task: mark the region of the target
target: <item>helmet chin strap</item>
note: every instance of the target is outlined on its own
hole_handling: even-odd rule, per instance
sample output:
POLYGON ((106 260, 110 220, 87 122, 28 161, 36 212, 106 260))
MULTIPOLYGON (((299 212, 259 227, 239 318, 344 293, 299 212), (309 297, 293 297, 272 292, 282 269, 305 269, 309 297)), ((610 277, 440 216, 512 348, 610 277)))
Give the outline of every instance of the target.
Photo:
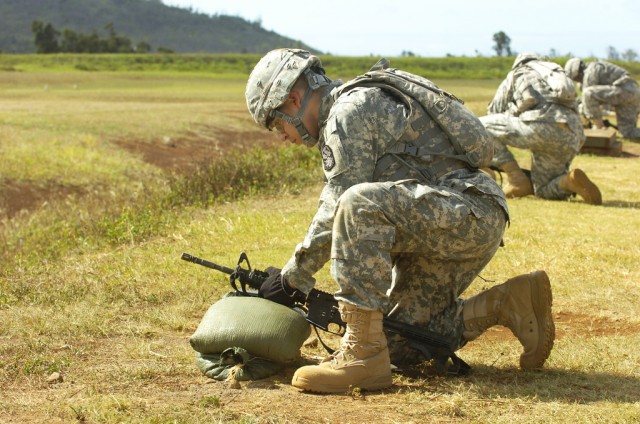
POLYGON ((299 110, 295 116, 291 118, 290 123, 295 126, 302 139, 303 144, 309 147, 313 147, 318 141, 317 139, 311 136, 311 135, 302 121, 303 116, 309 103, 310 98, 313 91, 309 86, 305 91, 305 93, 301 102, 301 106, 299 110))
POLYGON ((319 74, 310 69, 304 70, 304 75, 307 80, 308 84, 302 99, 301 102, 301 106, 296 115, 292 117, 277 110, 272 110, 270 114, 272 118, 278 118, 290 124, 295 127, 301 137, 303 144, 308 147, 312 147, 316 145, 319 140, 311 135, 303 123, 302 119, 310 100, 313 91, 322 86, 327 85, 332 81, 322 73, 319 74))

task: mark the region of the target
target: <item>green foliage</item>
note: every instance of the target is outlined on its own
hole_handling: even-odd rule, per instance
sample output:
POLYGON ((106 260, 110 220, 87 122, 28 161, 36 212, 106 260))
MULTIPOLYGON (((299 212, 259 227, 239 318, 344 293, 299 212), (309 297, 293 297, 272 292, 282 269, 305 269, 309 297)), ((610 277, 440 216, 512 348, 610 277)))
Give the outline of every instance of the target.
MULTIPOLYGON (((202 73, 211 76, 228 76, 245 79, 262 56, 255 54, 228 54, 96 54, 0 55, 0 69, 10 71, 70 72, 77 71, 99 72, 103 71, 116 72, 161 72, 202 73)), ((431 79, 503 79, 511 68, 514 58, 510 56, 497 57, 450 57, 438 58, 404 57, 390 58, 391 66, 421 75, 431 79)), ((371 57, 351 57, 320 55, 322 63, 330 77, 346 80, 362 74, 369 70, 379 58, 371 57)), ((628 70, 635 78, 640 77, 640 62, 611 61, 628 70)), ((568 58, 553 58, 553 60, 563 66, 568 58)))
POLYGON ((66 72, 82 71, 93 72, 164 72, 201 73, 213 76, 232 76, 246 80, 251 70, 260 59, 260 55, 236 54, 153 54, 149 55, 131 54, 51 54, 47 55, 0 55, 0 69, 11 71, 66 72))
MULTIPOLYGON (((39 21, 32 22, 32 31, 34 34, 35 43, 38 53, 130 53, 136 51, 133 46, 131 40, 127 37, 116 34, 113 24, 108 24, 105 28, 108 32, 108 38, 101 39, 96 30, 90 34, 78 33, 67 28, 62 31, 62 39, 58 40, 61 31, 56 30, 50 23, 45 24, 39 21)), ((151 47, 148 43, 140 42, 141 52, 148 52, 151 47)))
POLYGON ((55 30, 51 24, 45 24, 39 21, 33 21, 32 26, 32 31, 34 35, 34 41, 37 53, 47 54, 48 53, 55 53, 59 51, 58 39, 59 31, 55 30))
MULTIPOLYGON (((139 71, 150 72, 196 72, 220 75, 231 75, 245 79, 262 56, 254 54, 233 54, 158 54, 148 55, 126 54, 100 54, 90 55, 68 54, 38 55, 8 55, 0 56, 0 69, 39 71, 87 71, 98 72, 102 71, 125 72, 139 71)), ((391 59, 391 66, 431 78, 495 79, 504 77, 508 72, 513 61, 513 57, 493 57, 479 58, 457 57, 435 58, 400 57, 391 59)), ((374 65, 378 58, 366 57, 348 57, 320 55, 322 62, 329 76, 333 78, 349 79, 366 72, 374 65)))
MULTIPOLYGON (((504 78, 510 69, 513 59, 509 57, 484 57, 480 58, 462 57, 429 58, 413 57, 397 57, 390 60, 390 67, 397 68, 433 79, 448 78, 483 79, 504 78)), ((366 57, 354 57, 320 56, 328 76, 349 79, 366 72, 374 65, 378 58, 366 57)))
POLYGON ((505 33, 503 31, 499 31, 493 35, 494 46, 493 48, 498 56, 511 56, 512 54, 510 45, 511 41, 510 37, 505 33))
POLYGON ((220 201, 231 201, 250 195, 298 192, 304 187, 321 179, 318 165, 320 161, 317 150, 292 147, 284 147, 276 149, 257 149, 246 152, 236 152, 210 163, 202 165, 187 178, 174 178, 171 184, 170 202, 175 205, 192 205, 207 206, 220 201))
POLYGON ((206 396, 202 398, 199 400, 198 405, 204 408, 220 408, 222 404, 221 399, 215 396, 206 396))
POLYGON ((66 369, 69 365, 69 361, 67 358, 57 359, 49 359, 45 357, 36 357, 26 361, 23 366, 23 372, 28 375, 31 374, 49 374, 55 372, 60 372, 66 369))
POLYGON ((103 215, 96 223, 95 230, 88 228, 89 233, 95 232, 94 237, 105 240, 114 245, 139 242, 149 237, 162 232, 162 230, 172 223, 172 214, 164 208, 163 200, 151 198, 147 203, 128 205, 123 206, 121 210, 103 215))

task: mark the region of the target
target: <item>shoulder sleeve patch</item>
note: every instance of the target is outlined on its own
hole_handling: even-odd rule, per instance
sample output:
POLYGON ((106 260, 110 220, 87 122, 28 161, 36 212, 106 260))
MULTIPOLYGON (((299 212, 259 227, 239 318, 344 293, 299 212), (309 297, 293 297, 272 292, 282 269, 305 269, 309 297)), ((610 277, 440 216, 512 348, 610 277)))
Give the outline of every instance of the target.
POLYGON ((335 177, 344 173, 348 170, 348 166, 346 154, 344 150, 335 119, 330 118, 326 125, 324 141, 319 150, 321 154, 325 176, 328 181, 335 177))
POLYGON ((322 148, 321 150, 323 165, 323 167, 325 171, 329 171, 333 169, 336 163, 334 155, 332 150, 331 147, 325 144, 322 148))

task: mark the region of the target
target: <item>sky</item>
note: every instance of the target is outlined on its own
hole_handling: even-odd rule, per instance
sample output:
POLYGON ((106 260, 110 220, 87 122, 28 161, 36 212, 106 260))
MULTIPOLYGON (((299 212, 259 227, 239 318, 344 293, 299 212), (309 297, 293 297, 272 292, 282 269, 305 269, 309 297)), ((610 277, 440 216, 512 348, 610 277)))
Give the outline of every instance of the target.
POLYGON ((640 55, 640 0, 437 0, 350 0, 291 1, 286 0, 162 0, 166 5, 192 9, 199 13, 237 16, 252 22, 260 22, 263 28, 302 42, 323 53, 350 56, 400 56, 404 51, 425 57, 495 55, 493 35, 502 30, 511 40, 510 47, 514 53, 531 52, 546 55, 607 58, 610 46, 621 54, 631 49, 640 55))

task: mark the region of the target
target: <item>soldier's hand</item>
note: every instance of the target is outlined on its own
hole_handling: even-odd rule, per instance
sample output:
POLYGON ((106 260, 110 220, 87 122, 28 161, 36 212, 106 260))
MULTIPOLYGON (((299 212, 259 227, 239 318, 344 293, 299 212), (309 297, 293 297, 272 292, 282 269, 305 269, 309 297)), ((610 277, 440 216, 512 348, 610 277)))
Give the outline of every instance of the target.
POLYGON ((304 303, 306 296, 303 292, 291 287, 286 280, 281 274, 281 269, 273 267, 269 267, 264 270, 268 275, 268 276, 259 289, 258 292, 258 296, 289 307, 297 303, 304 303))

